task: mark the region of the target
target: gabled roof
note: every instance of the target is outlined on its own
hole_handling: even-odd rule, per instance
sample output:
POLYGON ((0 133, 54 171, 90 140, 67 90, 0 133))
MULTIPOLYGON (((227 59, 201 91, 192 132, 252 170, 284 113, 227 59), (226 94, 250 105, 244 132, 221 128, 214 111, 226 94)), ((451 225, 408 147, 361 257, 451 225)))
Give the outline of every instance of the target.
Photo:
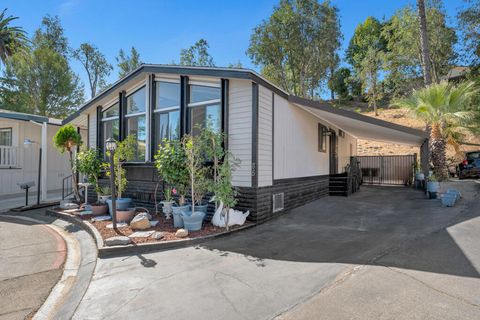
POLYGON ((42 123, 46 123, 54 125, 61 125, 63 120, 36 115, 12 111, 8 110, 0 109, 0 118, 12 119, 16 120, 27 121, 33 121, 42 123))
POLYGON ((157 73, 201 76, 209 76, 223 78, 229 78, 246 79, 254 81, 268 88, 283 97, 288 98, 288 93, 279 87, 264 78, 254 71, 249 69, 233 68, 205 67, 184 66, 172 65, 150 64, 143 64, 136 69, 132 71, 117 81, 93 98, 85 103, 74 113, 62 121, 64 125, 81 114, 81 112, 95 104, 98 101, 109 94, 113 92, 120 86, 142 73, 157 73))

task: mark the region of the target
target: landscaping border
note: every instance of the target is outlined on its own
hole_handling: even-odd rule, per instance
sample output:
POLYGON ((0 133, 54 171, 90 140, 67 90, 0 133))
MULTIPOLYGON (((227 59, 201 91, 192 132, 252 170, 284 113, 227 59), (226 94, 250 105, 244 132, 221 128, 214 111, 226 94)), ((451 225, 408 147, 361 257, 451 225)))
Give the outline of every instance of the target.
POLYGON ((53 216, 72 223, 87 231, 92 237, 97 245, 98 255, 99 258, 103 258, 117 256, 121 256, 131 254, 135 254, 174 249, 197 245, 212 239, 225 236, 239 231, 251 228, 258 224, 252 223, 241 226, 232 230, 190 239, 184 239, 160 242, 154 242, 137 244, 133 244, 113 246, 105 246, 102 238, 99 232, 90 222, 83 220, 78 217, 56 211, 52 209, 47 209, 44 215, 53 216))

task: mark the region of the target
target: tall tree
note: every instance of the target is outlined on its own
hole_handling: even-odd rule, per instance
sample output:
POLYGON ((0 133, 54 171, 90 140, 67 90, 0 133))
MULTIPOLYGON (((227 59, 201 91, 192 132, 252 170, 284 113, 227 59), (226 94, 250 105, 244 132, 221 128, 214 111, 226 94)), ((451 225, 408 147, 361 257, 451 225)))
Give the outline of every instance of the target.
POLYGON ((373 106, 375 116, 379 116, 378 115, 377 101, 382 98, 382 94, 379 88, 379 72, 382 66, 384 59, 384 52, 376 49, 373 47, 369 47, 360 65, 360 77, 362 84, 363 88, 366 92, 368 103, 369 101, 370 106, 373 106))
POLYGON ((180 65, 189 66, 215 66, 214 62, 212 57, 208 51, 209 47, 208 42, 204 39, 200 39, 193 45, 187 49, 182 49, 180 53, 180 65))
POLYGON ((64 34, 64 30, 60 20, 58 16, 54 16, 46 15, 42 20, 40 28, 36 30, 33 41, 35 42, 37 47, 46 47, 58 53, 68 60, 69 53, 70 49, 69 48, 68 40, 64 34))
POLYGON ((382 30, 383 24, 377 19, 373 17, 368 17, 365 21, 357 26, 346 50, 346 60, 353 66, 356 73, 359 74, 362 69, 362 64, 368 51, 372 48, 376 51, 384 51, 386 48, 386 42, 384 37, 382 34, 382 30))
MULTIPOLYGON (((68 47, 65 36, 57 30, 63 30, 60 25, 56 26, 51 24, 47 16, 42 22, 42 26, 36 32, 32 42, 32 51, 28 54, 14 54, 6 66, 2 83, 0 89, 0 100, 7 109, 35 114, 62 118, 68 115, 83 102, 84 93, 83 88, 78 77, 71 69, 65 55, 59 52, 68 47), (57 43, 55 36, 63 40, 57 43), (53 30, 55 34, 48 34, 53 30)), ((58 18, 55 23, 59 23, 58 18)))
POLYGON ((4 9, 0 14, 0 61, 4 64, 6 64, 8 58, 12 56, 16 52, 23 52, 27 50, 29 45, 29 41, 26 33, 24 29, 20 27, 11 25, 14 20, 18 19, 18 17, 11 16, 7 16, 6 13, 7 9, 4 9))
POLYGON ((470 63, 474 67, 480 67, 480 0, 464 0, 470 4, 469 7, 465 8, 459 12, 457 17, 459 21, 459 26, 462 33, 463 42, 464 46, 464 56, 470 63))
POLYGON ((328 84, 329 89, 335 94, 337 94, 339 99, 344 99, 348 98, 349 94, 349 91, 348 80, 351 76, 351 72, 350 69, 346 68, 340 68, 334 72, 333 76, 329 79, 328 84))
POLYGON ((448 178, 446 160, 446 147, 447 139, 451 139, 459 136, 454 132, 461 133, 467 131, 478 132, 478 126, 479 110, 478 106, 471 107, 471 100, 478 95, 479 91, 474 82, 465 82, 458 85, 453 85, 444 81, 438 84, 434 84, 420 90, 415 90, 411 96, 395 103, 396 105, 409 108, 415 116, 424 121, 427 126, 431 127, 430 134, 430 159, 434 169, 434 173, 437 178, 441 180, 448 178))
MULTIPOLYGON (((397 12, 388 20, 383 29, 382 33, 387 41, 386 60, 385 68, 387 72, 387 80, 394 84, 394 95, 399 96, 407 94, 416 83, 415 79, 424 77, 422 48, 418 14, 412 6, 406 6, 397 12)), ((456 34, 454 29, 446 24, 446 15, 439 1, 427 2, 426 13, 426 23, 428 32, 429 52, 429 57, 432 81, 438 83, 441 79, 450 69, 455 62, 456 54, 454 47, 457 40, 456 34)))
POLYGON ((116 58, 118 69, 119 67, 119 77, 121 78, 125 76, 125 75, 139 67, 142 63, 140 59, 140 55, 134 46, 132 46, 130 50, 130 54, 129 55, 125 53, 123 49, 120 49, 119 54, 116 58))
POLYGON ((255 28, 250 39, 250 45, 247 52, 254 63, 262 67, 262 73, 268 78, 286 90, 300 96, 307 97, 312 97, 316 95, 322 82, 326 81, 331 73, 332 68, 337 62, 336 52, 339 47, 341 34, 339 28, 337 9, 331 5, 329 1, 319 3, 315 0, 281 0, 270 17, 255 28))
POLYGON ((85 70, 87 74, 89 82, 91 98, 92 98, 96 95, 98 90, 106 85, 106 79, 109 75, 113 68, 108 62, 103 54, 94 45, 87 43, 82 43, 78 49, 73 52, 73 57, 81 63, 85 70))
POLYGON ((426 86, 430 85, 432 82, 431 70, 430 63, 429 42, 427 27, 426 15, 425 10, 425 4, 424 0, 417 0, 417 8, 419 17, 420 31, 420 37, 422 60, 422 66, 423 70, 424 82, 426 86))

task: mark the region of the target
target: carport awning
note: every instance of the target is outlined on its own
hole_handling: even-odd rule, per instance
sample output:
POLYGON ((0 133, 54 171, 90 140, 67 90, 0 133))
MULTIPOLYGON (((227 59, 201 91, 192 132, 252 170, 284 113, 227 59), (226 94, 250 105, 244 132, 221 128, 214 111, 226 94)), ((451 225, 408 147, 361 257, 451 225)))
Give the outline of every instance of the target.
POLYGON ((310 100, 294 96, 289 96, 289 101, 294 104, 306 110, 312 114, 336 127, 357 138, 367 140, 373 140, 377 141, 416 146, 421 146, 428 137, 427 133, 423 131, 399 125, 346 110, 335 108, 325 103, 310 100))

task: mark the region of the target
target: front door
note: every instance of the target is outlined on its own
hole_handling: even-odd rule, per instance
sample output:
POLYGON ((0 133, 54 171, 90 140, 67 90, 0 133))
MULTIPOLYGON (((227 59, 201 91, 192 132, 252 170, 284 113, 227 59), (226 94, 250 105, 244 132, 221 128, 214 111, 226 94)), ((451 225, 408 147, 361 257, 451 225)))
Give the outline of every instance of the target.
POLYGON ((329 156, 330 162, 329 160, 330 166, 330 174, 337 174, 338 172, 338 144, 336 132, 332 129, 330 132, 329 156))

